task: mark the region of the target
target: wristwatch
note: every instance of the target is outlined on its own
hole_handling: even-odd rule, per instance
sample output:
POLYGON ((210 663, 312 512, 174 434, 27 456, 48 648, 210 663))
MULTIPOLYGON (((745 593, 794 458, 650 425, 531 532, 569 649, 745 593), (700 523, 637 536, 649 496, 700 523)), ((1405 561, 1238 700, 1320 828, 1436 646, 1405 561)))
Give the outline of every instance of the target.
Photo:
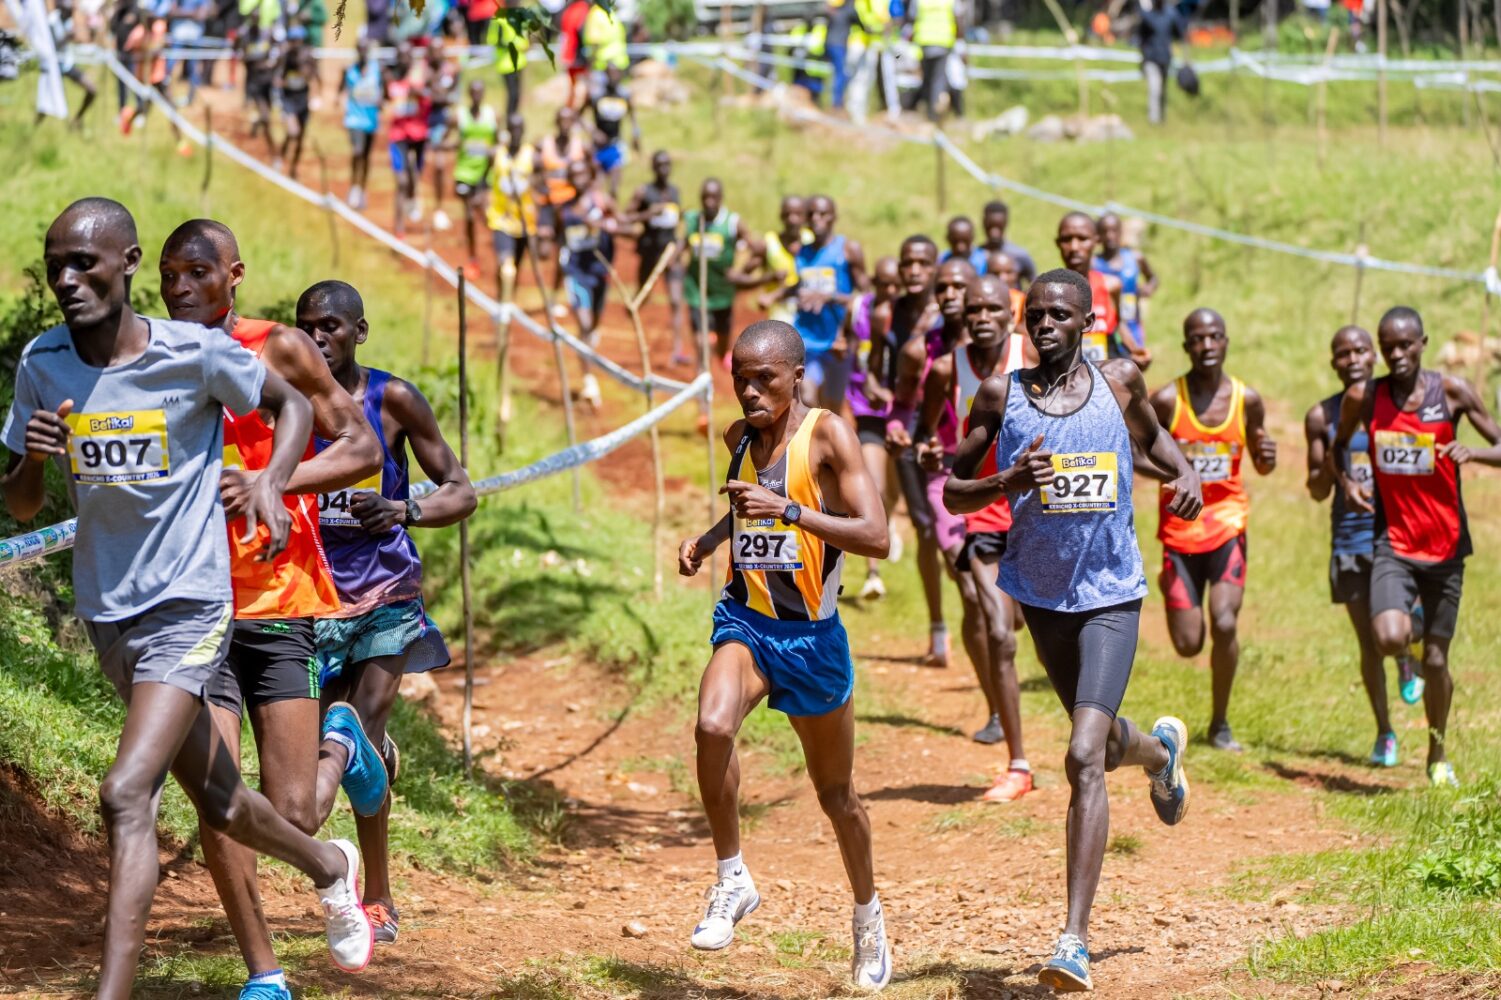
POLYGON ((406 514, 406 524, 410 526, 417 525, 422 520, 422 511, 416 500, 408 499, 405 502, 406 514))
POLYGON ((785 508, 781 517, 782 521, 789 524, 795 524, 800 520, 802 509, 798 503, 794 502, 789 502, 785 508))

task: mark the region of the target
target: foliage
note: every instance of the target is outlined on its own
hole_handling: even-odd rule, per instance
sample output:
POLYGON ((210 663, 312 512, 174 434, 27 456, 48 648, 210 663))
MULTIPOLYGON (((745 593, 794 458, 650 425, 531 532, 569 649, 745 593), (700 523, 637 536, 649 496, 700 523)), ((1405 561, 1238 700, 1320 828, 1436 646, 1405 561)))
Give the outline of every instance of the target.
POLYGON ((1494 786, 1486 785, 1476 789, 1455 805, 1455 810, 1440 842, 1409 867, 1409 872, 1426 887, 1459 895, 1485 898, 1501 895, 1501 803, 1494 786))
POLYGON ((640 19, 648 34, 653 40, 680 39, 688 37, 697 25, 697 12, 693 0, 642 0, 640 7, 640 19))

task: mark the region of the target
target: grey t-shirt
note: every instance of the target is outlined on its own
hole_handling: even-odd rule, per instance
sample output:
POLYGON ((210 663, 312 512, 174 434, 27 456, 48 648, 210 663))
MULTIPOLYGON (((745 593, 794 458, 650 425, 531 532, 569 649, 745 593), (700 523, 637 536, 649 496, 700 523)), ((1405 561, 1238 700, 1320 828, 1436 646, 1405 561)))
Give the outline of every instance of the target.
POLYGON ((48 330, 26 346, 16 373, 14 400, 0 436, 12 453, 24 453, 26 423, 37 408, 55 410, 68 398, 74 401, 67 455, 58 457, 78 519, 74 559, 75 608, 83 620, 112 621, 130 617, 168 600, 232 601, 227 534, 219 492, 225 408, 244 414, 258 407, 266 371, 257 358, 222 331, 190 323, 149 319, 150 337, 146 351, 132 362, 108 368, 93 367, 80 360, 66 325, 48 330))

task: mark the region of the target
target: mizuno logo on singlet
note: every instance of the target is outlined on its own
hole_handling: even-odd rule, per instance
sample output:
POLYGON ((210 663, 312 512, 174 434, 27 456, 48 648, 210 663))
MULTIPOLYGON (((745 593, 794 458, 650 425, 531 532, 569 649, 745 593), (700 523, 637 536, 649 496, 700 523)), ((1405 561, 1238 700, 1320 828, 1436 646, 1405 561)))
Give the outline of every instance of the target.
POLYGON ((1435 404, 1421 408, 1419 415, 1420 422, 1436 422, 1444 420, 1444 408, 1442 404, 1435 404))

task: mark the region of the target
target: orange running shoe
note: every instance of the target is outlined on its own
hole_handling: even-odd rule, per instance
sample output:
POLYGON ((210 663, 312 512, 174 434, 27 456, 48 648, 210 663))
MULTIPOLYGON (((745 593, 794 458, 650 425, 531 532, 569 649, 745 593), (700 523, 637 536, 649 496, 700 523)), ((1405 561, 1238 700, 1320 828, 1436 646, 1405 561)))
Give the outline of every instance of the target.
POLYGON ((1034 788, 1031 771, 1009 770, 995 781, 995 783, 982 797, 985 802, 1009 802, 1017 800, 1034 788))
POLYGON ((389 909, 381 903, 375 903, 363 907, 373 930, 374 942, 384 944, 394 944, 397 940, 399 928, 399 914, 395 911, 394 907, 389 909))

